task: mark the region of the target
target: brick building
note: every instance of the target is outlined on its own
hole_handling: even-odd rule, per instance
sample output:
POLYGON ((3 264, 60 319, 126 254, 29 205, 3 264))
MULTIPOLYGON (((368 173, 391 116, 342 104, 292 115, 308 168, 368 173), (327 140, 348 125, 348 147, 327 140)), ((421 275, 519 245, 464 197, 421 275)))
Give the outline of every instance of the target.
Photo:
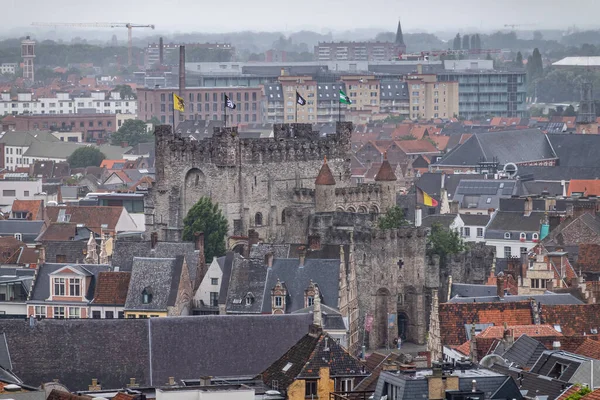
MULTIPOLYGON (((176 117, 179 121, 196 119, 213 120, 222 120, 224 116, 224 93, 237 105, 235 110, 227 109, 228 122, 232 124, 241 123, 263 123, 263 89, 261 85, 253 87, 200 87, 184 89, 182 95, 185 102, 185 112, 176 111, 176 117)), ((146 121, 155 116, 162 124, 172 124, 173 114, 173 92, 179 93, 177 88, 146 89, 138 89, 138 113, 139 119, 146 121)))
POLYGON ((87 142, 95 142, 101 139, 105 141, 109 138, 111 133, 117 131, 115 114, 41 114, 39 115, 24 115, 10 116, 4 119, 2 125, 4 130, 13 129, 19 131, 48 130, 69 131, 76 131, 84 133, 84 140, 87 142))

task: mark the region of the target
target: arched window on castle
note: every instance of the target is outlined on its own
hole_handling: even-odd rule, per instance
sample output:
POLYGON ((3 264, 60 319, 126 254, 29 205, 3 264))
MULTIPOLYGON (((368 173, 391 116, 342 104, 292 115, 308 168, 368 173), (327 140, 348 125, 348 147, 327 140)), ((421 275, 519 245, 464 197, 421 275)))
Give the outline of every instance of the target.
POLYGON ((256 213, 255 216, 255 226, 262 226, 263 222, 263 217, 261 213, 256 213))

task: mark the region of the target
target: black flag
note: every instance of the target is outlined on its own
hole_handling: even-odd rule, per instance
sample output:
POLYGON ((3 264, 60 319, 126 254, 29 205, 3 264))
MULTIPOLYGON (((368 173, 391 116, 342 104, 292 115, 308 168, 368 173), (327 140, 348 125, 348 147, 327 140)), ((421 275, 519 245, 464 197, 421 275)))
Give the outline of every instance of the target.
POLYGON ((225 97, 225 106, 228 108, 232 109, 236 109, 236 105, 226 94, 225 97))
POLYGON ((306 100, 296 91, 296 100, 298 105, 304 106, 306 104, 306 100))

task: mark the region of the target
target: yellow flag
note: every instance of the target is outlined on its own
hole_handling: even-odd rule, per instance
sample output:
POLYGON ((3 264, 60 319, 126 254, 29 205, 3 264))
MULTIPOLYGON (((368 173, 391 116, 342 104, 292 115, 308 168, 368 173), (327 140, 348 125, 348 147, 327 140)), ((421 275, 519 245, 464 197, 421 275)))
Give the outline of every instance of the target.
POLYGON ((173 94, 173 104, 174 110, 177 110, 181 112, 184 112, 184 99, 174 93, 173 94))

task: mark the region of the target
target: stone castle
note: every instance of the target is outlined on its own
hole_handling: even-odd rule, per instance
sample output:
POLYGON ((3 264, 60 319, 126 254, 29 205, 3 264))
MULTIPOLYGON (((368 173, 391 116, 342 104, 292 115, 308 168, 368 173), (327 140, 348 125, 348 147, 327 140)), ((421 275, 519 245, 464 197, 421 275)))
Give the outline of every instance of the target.
POLYGON ((358 287, 360 339, 369 348, 379 348, 391 344, 396 337, 419 343, 425 342, 431 292, 440 287, 440 263, 426 259, 426 228, 407 227, 386 231, 376 230, 376 221, 379 214, 396 204, 396 178, 389 163, 385 160, 373 184, 352 184, 350 180, 350 152, 352 123, 337 123, 336 133, 324 136, 313 131, 310 124, 274 124, 274 137, 269 139, 239 138, 236 128, 216 128, 212 137, 198 141, 172 133, 170 126, 157 126, 156 131, 156 184, 152 187, 145 205, 147 233, 160 240, 181 241, 184 217, 190 208, 203 196, 207 196, 219 204, 229 222, 230 248, 247 244, 247 234, 251 229, 263 242, 305 244, 308 249, 352 244, 358 287))

